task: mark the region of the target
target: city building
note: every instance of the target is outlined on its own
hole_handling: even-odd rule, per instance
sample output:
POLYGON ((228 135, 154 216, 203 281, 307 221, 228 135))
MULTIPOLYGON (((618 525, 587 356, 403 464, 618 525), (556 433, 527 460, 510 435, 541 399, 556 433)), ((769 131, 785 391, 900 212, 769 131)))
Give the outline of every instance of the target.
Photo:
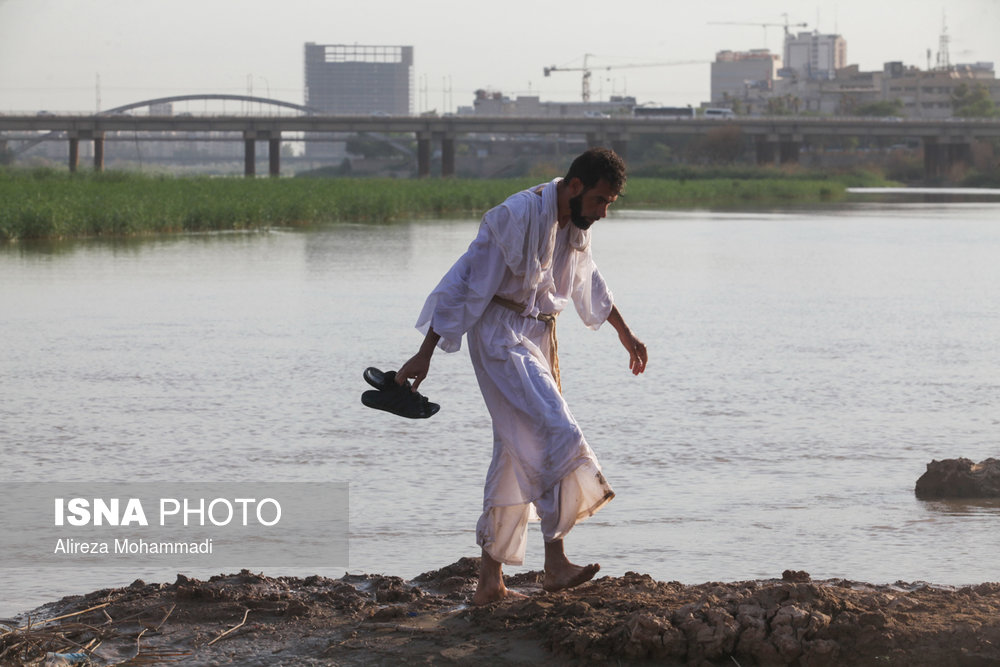
POLYGON ((305 85, 305 105, 333 115, 367 115, 372 114, 409 115, 412 111, 413 69, 413 46, 349 45, 327 45, 306 43, 304 49, 305 85))
POLYGON ((777 79, 772 97, 754 106, 754 112, 763 114, 776 112, 809 113, 828 115, 854 115, 873 105, 881 103, 898 104, 898 117, 936 119, 950 118, 955 115, 953 101, 963 85, 967 91, 981 84, 995 104, 1000 105, 1000 82, 996 79, 992 63, 983 63, 951 65, 943 69, 922 70, 905 66, 900 62, 889 62, 879 71, 860 71, 856 64, 838 70, 832 79, 777 79))
POLYGON ((778 58, 764 49, 745 52, 719 51, 711 67, 711 105, 732 109, 739 114, 762 115, 783 114, 855 115, 877 107, 884 116, 886 109, 896 105, 900 117, 934 119, 949 118, 955 115, 954 99, 964 91, 970 91, 981 85, 995 104, 1000 106, 1000 81, 996 77, 993 63, 952 64, 946 53, 939 57, 937 67, 925 70, 895 62, 886 62, 882 70, 860 71, 858 65, 846 65, 846 40, 839 35, 802 32, 797 35, 786 34, 784 60, 779 64, 778 58))
POLYGON ((837 70, 833 77, 820 79, 788 78, 777 79, 772 98, 764 101, 758 107, 759 113, 792 113, 834 115, 851 115, 868 105, 882 101, 882 72, 861 72, 856 64, 837 70))
POLYGON ((847 53, 846 40, 840 35, 803 32, 797 35, 785 34, 783 66, 779 74, 783 78, 797 78, 814 80, 831 79, 835 77, 837 70, 844 68, 847 64, 847 53))
POLYGON ((459 107, 458 113, 462 115, 497 116, 554 117, 579 117, 594 116, 631 115, 637 99, 630 96, 611 96, 608 102, 542 102, 538 96, 519 96, 515 98, 508 97, 501 92, 480 89, 475 92, 473 106, 459 107))
POLYGON ((773 89, 776 71, 780 59, 777 54, 773 54, 767 49, 757 49, 746 52, 736 52, 728 50, 717 52, 715 61, 711 65, 711 103, 716 104, 727 104, 730 100, 766 97, 773 89))
MULTIPOLYGON (((411 115, 413 106, 413 47, 381 45, 323 45, 309 42, 304 45, 304 104, 325 114, 338 115, 411 115)), ((308 157, 332 160, 345 159, 344 143, 340 141, 330 142, 328 137, 305 133, 305 152, 308 157)))
POLYGON ((982 84, 995 104, 1000 105, 1000 81, 996 80, 993 62, 949 65, 945 68, 923 71, 913 67, 906 67, 900 62, 885 63, 881 86, 882 99, 888 101, 899 100, 902 104, 901 114, 908 117, 934 119, 951 117, 954 113, 953 100, 960 86, 969 88, 982 84))
POLYGON ((796 35, 786 31, 783 60, 766 49, 737 52, 726 50, 717 52, 715 61, 711 64, 711 104, 725 106, 738 112, 751 114, 816 112, 821 113, 835 113, 840 109, 839 98, 845 92, 840 85, 852 88, 862 85, 857 79, 830 86, 822 83, 836 79, 838 72, 846 67, 846 40, 840 35, 803 32, 796 35))

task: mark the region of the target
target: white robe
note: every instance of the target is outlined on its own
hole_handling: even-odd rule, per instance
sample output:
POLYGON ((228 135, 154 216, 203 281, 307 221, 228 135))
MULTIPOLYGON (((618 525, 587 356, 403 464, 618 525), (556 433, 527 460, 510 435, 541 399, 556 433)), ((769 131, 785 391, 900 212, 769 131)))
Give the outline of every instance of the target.
POLYGON ((440 337, 438 347, 449 352, 457 351, 465 334, 481 391, 493 421, 494 441, 493 456, 485 484, 483 513, 477 525, 477 542, 497 561, 518 566, 524 562, 527 522, 539 514, 545 541, 560 540, 576 522, 592 515, 615 495, 555 383, 550 367, 547 325, 534 316, 562 311, 571 300, 584 323, 595 330, 610 316, 613 298, 592 258, 589 233, 569 224, 561 230, 557 223, 556 180, 516 194, 485 214, 477 237, 427 298, 416 327, 425 335, 431 326, 440 337), (526 307, 521 314, 491 301, 495 294, 526 307))

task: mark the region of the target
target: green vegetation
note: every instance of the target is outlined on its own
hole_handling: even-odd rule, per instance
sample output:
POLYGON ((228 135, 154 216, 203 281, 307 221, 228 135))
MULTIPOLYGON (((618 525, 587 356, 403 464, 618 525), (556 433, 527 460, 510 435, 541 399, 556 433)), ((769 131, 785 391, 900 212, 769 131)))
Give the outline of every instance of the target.
POLYGON ((855 111, 855 115, 873 117, 899 117, 904 115, 904 104, 902 100, 897 98, 897 99, 874 102, 869 104, 858 107, 855 111))
POLYGON ((1000 117, 1000 109, 992 100, 989 92, 981 82, 972 87, 964 83, 955 88, 951 99, 955 117, 978 118, 985 118, 1000 117))
POLYGON ((893 184, 876 172, 863 169, 857 169, 839 172, 811 169, 790 165, 779 167, 733 166, 703 166, 679 165, 651 165, 630 169, 629 184, 637 180, 646 179, 674 180, 682 182, 693 180, 728 181, 735 180, 795 181, 824 182, 838 190, 847 187, 881 187, 893 184))
POLYGON ((977 170, 970 170, 962 179, 959 183, 959 186, 973 188, 1000 188, 1000 169, 983 171, 977 170))
MULTIPOLYGON (((156 177, 122 172, 75 174, 46 170, 24 170, 0 169, 0 241, 103 236, 117 237, 144 234, 252 229, 276 226, 307 226, 341 222, 383 223, 430 216, 477 215, 515 191, 539 182, 545 177, 481 180, 457 179, 396 180, 392 179, 311 178, 273 179, 156 177)), ((701 172, 689 169, 684 174, 662 178, 630 177, 621 207, 714 206, 837 199, 842 196, 848 182, 773 171, 770 177, 747 180, 742 172, 717 170, 701 172)))
POLYGON ((0 170, 0 240, 97 236, 125 236, 146 233, 248 229, 272 226, 302 226, 346 221, 379 223, 420 216, 453 214, 492 206, 511 190, 529 185, 528 181, 487 181, 356 179, 271 179, 154 177, 121 172, 78 174, 41 170, 30 171, 0 170))
POLYGON ((842 198, 846 188, 843 184, 826 181, 784 179, 777 180, 765 179, 744 180, 734 179, 708 179, 680 181, 636 178, 629 181, 621 204, 626 207, 652 207, 733 206, 737 205, 829 201, 842 198))

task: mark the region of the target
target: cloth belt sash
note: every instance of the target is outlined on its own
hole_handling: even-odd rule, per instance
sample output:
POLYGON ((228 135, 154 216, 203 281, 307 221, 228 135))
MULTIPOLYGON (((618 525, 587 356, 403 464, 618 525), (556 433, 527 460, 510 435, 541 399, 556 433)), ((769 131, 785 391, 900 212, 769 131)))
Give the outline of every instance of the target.
MULTIPOLYGON (((556 318, 558 313, 540 313, 535 316, 526 316, 545 323, 548 336, 549 355, 551 362, 550 369, 558 389, 561 394, 561 382, 558 358, 558 349, 556 333, 556 318)), ((493 295, 492 302, 494 303, 522 315, 526 308, 524 305, 497 295, 493 295)))

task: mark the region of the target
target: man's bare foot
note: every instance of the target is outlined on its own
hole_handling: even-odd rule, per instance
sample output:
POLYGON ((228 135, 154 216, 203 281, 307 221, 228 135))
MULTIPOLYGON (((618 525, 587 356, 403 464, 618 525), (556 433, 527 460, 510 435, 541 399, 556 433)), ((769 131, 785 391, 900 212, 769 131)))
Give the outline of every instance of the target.
POLYGON ((492 586, 484 586, 481 582, 472 598, 472 604, 476 606, 480 606, 503 600, 514 600, 527 598, 527 596, 516 591, 509 589, 501 582, 500 587, 492 586))
POLYGON ((580 585, 592 579, 600 569, 600 564, 592 564, 584 566, 576 565, 568 562, 564 565, 551 569, 546 568, 543 581, 543 589, 548 592, 553 592, 570 588, 580 585))
POLYGON ((525 598, 523 594, 507 589, 503 581, 502 564, 491 557, 484 549, 482 553, 479 578, 476 591, 473 596, 472 601, 473 605, 479 606, 506 599, 525 598))

